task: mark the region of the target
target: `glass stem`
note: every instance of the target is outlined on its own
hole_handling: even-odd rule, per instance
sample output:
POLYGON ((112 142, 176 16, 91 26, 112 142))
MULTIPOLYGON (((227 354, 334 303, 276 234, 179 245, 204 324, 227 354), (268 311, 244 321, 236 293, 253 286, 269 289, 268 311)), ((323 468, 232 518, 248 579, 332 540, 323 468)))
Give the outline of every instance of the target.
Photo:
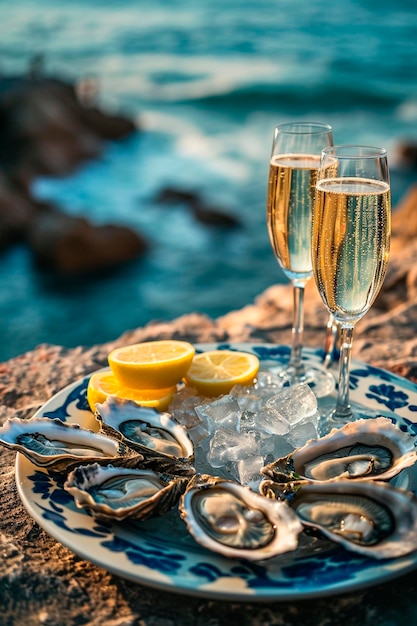
POLYGON ((353 417, 352 409, 349 403, 349 376, 351 355, 353 335, 353 326, 346 326, 342 325, 340 330, 341 346, 339 369, 338 395, 335 409, 333 413, 333 418, 348 421, 353 417))
POLYGON ((325 354, 323 362, 324 367, 328 369, 332 365, 335 355, 338 332, 337 324, 332 314, 330 314, 328 320, 326 329, 325 348, 325 354))
POLYGON ((301 378, 305 373, 304 366, 301 357, 303 342, 304 318, 304 286, 294 285, 293 292, 294 308, 294 312, 292 332, 292 342, 289 366, 294 369, 295 378, 301 378))

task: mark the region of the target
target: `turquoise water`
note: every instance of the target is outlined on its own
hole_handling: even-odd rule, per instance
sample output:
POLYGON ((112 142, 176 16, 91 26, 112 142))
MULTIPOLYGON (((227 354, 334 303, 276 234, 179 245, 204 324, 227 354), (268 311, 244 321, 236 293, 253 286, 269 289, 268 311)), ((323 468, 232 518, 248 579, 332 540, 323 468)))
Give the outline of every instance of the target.
POLYGON ((143 325, 152 320, 168 320, 195 310, 215 317, 248 304, 270 284, 285 281, 270 250, 265 223, 266 182, 273 127, 278 123, 298 119, 329 122, 334 126, 335 142, 383 145, 389 149, 394 201, 404 192, 413 177, 396 171, 396 146, 404 139, 417 139, 417 15, 414 1, 348 0, 344 2, 273 0, 173 0, 169 2, 113 1, 19 0, 19 12, 13 3, 1 7, 0 56, 3 74, 24 73, 33 54, 44 54, 46 72, 75 81, 92 75, 98 87, 98 103, 106 110, 124 113, 137 119, 143 131, 116 145, 109 145, 103 157, 63 180, 37 180, 33 190, 39 197, 55 201, 68 212, 84 215, 95 223, 115 222, 129 225, 145 235, 152 244, 146 257, 120 270, 93 280, 58 281, 35 270, 26 249, 14 248, 0 258, 0 360, 5 359, 45 342, 67 345, 87 345, 112 339, 128 329, 143 325), (241 219, 242 228, 222 232, 197 223, 185 206, 164 206, 157 203, 158 190, 168 185, 196 191, 206 200, 241 219))

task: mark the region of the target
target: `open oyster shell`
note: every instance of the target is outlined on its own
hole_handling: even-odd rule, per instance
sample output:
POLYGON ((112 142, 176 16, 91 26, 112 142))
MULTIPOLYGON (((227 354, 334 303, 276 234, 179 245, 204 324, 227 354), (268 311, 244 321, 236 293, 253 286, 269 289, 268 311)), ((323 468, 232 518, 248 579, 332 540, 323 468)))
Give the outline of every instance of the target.
MULTIPOLYGON (((109 462, 129 455, 125 445, 121 442, 104 434, 85 429, 76 424, 68 424, 58 419, 43 418, 39 417, 29 419, 9 418, 0 429, 0 442, 7 447, 20 452, 36 465, 53 469, 57 471, 66 470, 82 462, 91 461, 109 462)), ((135 457, 141 457, 136 452, 135 457)))
POLYGON ((267 465, 262 470, 262 474, 277 482, 286 482, 303 479, 314 482, 320 482, 338 479, 359 479, 388 480, 398 474, 401 470, 414 464, 417 459, 414 438, 409 434, 400 430, 388 418, 379 417, 372 419, 362 419, 345 425, 339 429, 334 429, 327 435, 319 439, 309 441, 302 447, 297 449, 286 456, 267 465))
POLYGON ((209 549, 228 557, 245 559, 253 561, 267 559, 296 548, 298 544, 298 535, 302 530, 302 526, 296 515, 286 503, 266 498, 235 482, 207 475, 196 475, 190 482, 180 501, 179 508, 181 517, 185 522, 189 531, 197 542, 209 549))
POLYGON ((96 417, 101 423, 102 430, 120 438, 130 447, 138 451, 148 460, 154 459, 156 463, 149 462, 148 466, 155 468, 162 472, 167 472, 182 475, 192 475, 196 472, 191 465, 194 455, 194 448, 185 428, 173 419, 169 413, 162 413, 152 408, 142 406, 133 401, 109 396, 104 403, 96 405, 96 417))
POLYGON ((96 517, 112 521, 120 521, 130 518, 144 520, 151 517, 163 515, 175 505, 184 491, 188 482, 185 477, 167 477, 152 471, 136 468, 105 466, 97 463, 78 467, 69 474, 63 488, 73 495, 77 507, 89 509, 96 517))
MULTIPOLYGON (((291 487, 285 486, 281 496, 286 498, 304 526, 317 531, 329 539, 342 545, 347 549, 376 559, 391 558, 403 556, 417 549, 417 500, 411 491, 395 488, 388 483, 377 481, 349 481, 343 480, 324 483, 294 483, 291 487)), ((277 484, 266 480, 261 486, 262 492, 271 497, 273 493, 278 498, 277 484)))

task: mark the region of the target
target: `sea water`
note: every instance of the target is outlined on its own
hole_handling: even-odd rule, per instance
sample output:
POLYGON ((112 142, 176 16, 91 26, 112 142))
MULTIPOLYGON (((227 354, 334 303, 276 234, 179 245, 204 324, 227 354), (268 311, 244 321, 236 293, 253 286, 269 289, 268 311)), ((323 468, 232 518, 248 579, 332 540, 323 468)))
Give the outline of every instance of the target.
POLYGON ((37 197, 54 202, 70 214, 83 215, 94 223, 118 223, 134 228, 151 242, 146 257, 98 278, 59 280, 35 268, 26 247, 14 247, 0 257, 0 360, 4 360, 46 341, 69 346, 88 345, 113 339, 126 330, 157 320, 169 320, 194 310, 215 317, 246 305, 271 284, 286 282, 270 248, 266 226, 266 189, 273 128, 276 124, 299 119, 333 124, 335 143, 361 143, 388 147, 394 204, 413 180, 413 174, 396 168, 396 148, 401 141, 417 139, 417 14, 414 0, 359 0, 302 2, 294 0, 175 0, 167 1, 123 0, 19 0, 19 11, 13 3, 1 3, 1 70, 4 75, 25 73, 34 55, 43 55, 45 73, 76 82, 89 77, 97 86, 97 104, 106 111, 126 114, 137 121, 141 131, 122 142, 108 145, 102 157, 63 179, 37 179, 32 190, 37 197), (162 205, 157 194, 168 185, 197 193, 207 202, 236 217, 242 224, 238 229, 220 229, 197 222, 186 205, 162 205))

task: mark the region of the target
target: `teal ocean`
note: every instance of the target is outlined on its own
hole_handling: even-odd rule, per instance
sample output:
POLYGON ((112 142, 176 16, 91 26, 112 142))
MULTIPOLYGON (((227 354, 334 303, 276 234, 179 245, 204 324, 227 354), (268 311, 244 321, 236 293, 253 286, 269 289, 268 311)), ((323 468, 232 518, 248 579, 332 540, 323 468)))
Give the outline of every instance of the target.
POLYGON ((38 197, 54 201, 69 213, 82 214, 95 223, 124 223, 144 234, 152 245, 146 257, 112 273, 92 279, 60 281, 35 269, 26 248, 12 248, 0 257, 0 361, 47 342, 69 346, 88 345, 113 339, 123 332, 155 320, 169 320, 194 310, 215 317, 246 305, 271 284, 285 281, 271 252, 265 224, 265 200, 269 158, 273 129, 279 123, 298 119, 332 123, 336 143, 359 143, 388 147, 394 203, 413 181, 413 172, 401 172, 397 166, 397 145, 417 139, 417 17, 415 0, 347 0, 343 2, 282 0, 123 0, 20 0, 0 6, 0 69, 4 75, 25 73, 33 55, 43 54, 46 73, 74 81, 89 77, 95 80, 99 107, 135 118, 142 130, 124 142, 108 146, 102 158, 87 164, 66 179, 38 179, 33 190, 38 197), (168 185, 199 193, 205 201, 237 217, 242 225, 234 231, 209 227, 195 221, 187 207, 160 205, 157 193, 168 185))

